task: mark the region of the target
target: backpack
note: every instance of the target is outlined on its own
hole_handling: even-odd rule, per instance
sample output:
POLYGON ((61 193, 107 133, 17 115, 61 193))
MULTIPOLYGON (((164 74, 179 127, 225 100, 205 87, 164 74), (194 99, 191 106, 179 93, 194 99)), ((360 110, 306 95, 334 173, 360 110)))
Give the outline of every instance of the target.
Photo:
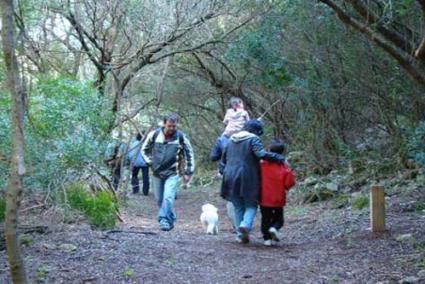
POLYGON ((131 165, 139 167, 142 167, 147 166, 140 152, 143 142, 141 141, 136 140, 131 143, 128 151, 126 156, 125 163, 126 166, 131 166, 131 165))
POLYGON ((122 159, 123 152, 125 152, 125 145, 116 141, 110 142, 107 146, 104 156, 104 161, 106 165, 114 166, 121 162, 121 157, 122 159))

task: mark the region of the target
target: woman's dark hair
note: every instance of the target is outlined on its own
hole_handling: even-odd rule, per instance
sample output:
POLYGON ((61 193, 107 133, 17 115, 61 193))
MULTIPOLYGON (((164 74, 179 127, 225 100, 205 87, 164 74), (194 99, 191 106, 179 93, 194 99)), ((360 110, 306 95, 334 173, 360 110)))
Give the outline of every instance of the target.
POLYGON ((259 120, 253 119, 248 121, 247 121, 244 126, 243 129, 244 130, 254 134, 258 136, 260 136, 264 133, 262 124, 259 120))
POLYGON ((271 141, 269 148, 270 151, 275 153, 282 154, 285 152, 286 148, 285 144, 279 139, 275 138, 271 141))

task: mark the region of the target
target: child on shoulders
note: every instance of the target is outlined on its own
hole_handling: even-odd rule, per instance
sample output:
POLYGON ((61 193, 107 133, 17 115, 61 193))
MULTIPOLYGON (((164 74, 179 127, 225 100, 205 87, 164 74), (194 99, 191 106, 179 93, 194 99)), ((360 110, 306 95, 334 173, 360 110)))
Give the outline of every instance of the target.
POLYGON ((226 126, 223 135, 229 137, 234 134, 240 131, 243 127, 246 122, 250 119, 248 112, 244 108, 243 102, 240 98, 236 97, 232 97, 230 100, 230 108, 226 112, 223 122, 226 126))

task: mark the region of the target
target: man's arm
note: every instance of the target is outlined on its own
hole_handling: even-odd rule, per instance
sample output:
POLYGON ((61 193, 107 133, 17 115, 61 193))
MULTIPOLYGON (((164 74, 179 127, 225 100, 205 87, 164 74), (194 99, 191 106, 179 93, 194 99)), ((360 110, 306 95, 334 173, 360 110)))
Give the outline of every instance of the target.
POLYGON ((146 164, 151 165, 152 163, 152 151, 154 144, 153 138, 155 131, 155 130, 150 132, 144 141, 140 150, 143 158, 146 163, 146 164))
POLYGON ((186 135, 184 133, 180 134, 183 136, 183 148, 185 160, 185 174, 186 176, 190 176, 193 174, 195 167, 195 163, 194 152, 190 142, 186 135))
POLYGON ((257 137, 253 137, 251 140, 253 152, 257 158, 266 160, 274 162, 285 163, 286 160, 284 156, 279 154, 266 151, 263 146, 261 140, 257 137))

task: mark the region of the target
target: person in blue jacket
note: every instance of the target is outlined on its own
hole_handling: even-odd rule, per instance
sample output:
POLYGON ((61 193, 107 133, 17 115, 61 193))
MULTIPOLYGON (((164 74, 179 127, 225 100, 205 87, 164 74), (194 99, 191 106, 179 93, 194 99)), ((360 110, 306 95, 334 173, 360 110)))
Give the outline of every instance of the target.
POLYGON ((138 133, 136 137, 136 140, 131 143, 129 151, 127 155, 127 159, 130 165, 131 175, 131 180, 132 190, 133 194, 137 194, 140 188, 139 183, 138 175, 140 171, 142 172, 143 186, 143 193, 146 197, 149 193, 149 169, 148 165, 145 161, 141 153, 142 141, 142 134, 138 133))

